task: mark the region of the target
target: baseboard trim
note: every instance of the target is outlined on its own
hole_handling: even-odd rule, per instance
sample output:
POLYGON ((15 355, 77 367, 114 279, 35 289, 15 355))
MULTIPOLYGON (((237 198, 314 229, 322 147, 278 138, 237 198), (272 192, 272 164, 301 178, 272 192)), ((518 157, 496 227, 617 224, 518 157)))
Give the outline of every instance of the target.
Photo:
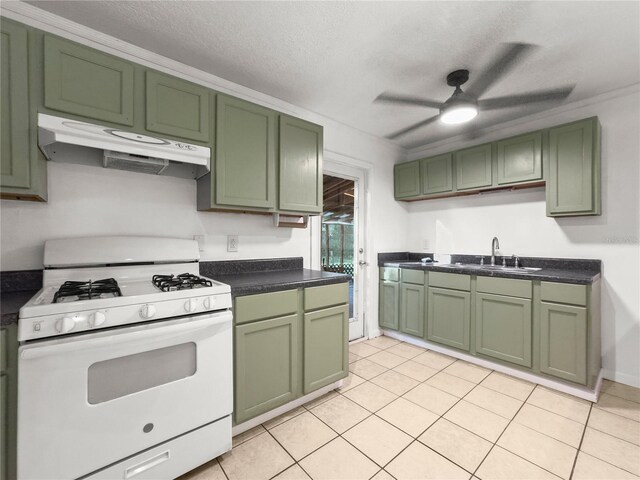
POLYGON ((405 342, 456 358, 463 360, 469 363, 510 375, 524 380, 533 383, 593 402, 597 402, 603 378, 603 371, 600 370, 594 389, 570 385, 560 381, 555 381, 551 379, 537 375, 533 373, 526 372, 487 360, 462 352, 456 351, 440 345, 397 332, 383 329, 382 334, 391 338, 405 342))
POLYGON ((339 380, 339 381, 332 383, 313 392, 274 409, 240 424, 236 425, 232 428, 232 436, 235 436, 268 421, 304 404, 315 399, 320 397, 325 394, 342 386, 344 380, 339 380))

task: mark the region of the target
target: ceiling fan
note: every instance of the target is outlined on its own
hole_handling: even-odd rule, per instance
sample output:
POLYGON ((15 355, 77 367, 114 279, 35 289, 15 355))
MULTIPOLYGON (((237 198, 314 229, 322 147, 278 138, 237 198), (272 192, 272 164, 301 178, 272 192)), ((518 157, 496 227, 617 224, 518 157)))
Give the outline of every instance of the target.
POLYGON ((483 99, 479 98, 496 82, 502 78, 508 71, 525 57, 528 52, 534 49, 534 45, 522 43, 506 43, 502 49, 487 69, 476 78, 465 92, 461 89, 461 85, 465 84, 469 78, 469 71, 464 69, 454 71, 447 75, 447 84, 455 88, 453 94, 445 102, 441 102, 414 96, 383 92, 374 101, 389 103, 427 107, 439 110, 439 114, 430 117, 415 124, 388 135, 387 138, 394 139, 430 124, 439 119, 446 124, 461 124, 469 121, 476 117, 479 112, 500 109, 540 102, 564 99, 573 91, 574 85, 513 95, 483 99))

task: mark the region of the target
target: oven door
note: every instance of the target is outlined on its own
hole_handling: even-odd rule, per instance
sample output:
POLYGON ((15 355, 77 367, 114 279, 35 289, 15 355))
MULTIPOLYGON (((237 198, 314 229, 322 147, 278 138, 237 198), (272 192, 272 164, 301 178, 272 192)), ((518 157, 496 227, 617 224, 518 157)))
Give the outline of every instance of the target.
POLYGON ((54 478, 58 479, 77 478, 155 445, 228 415, 232 412, 232 315, 230 311, 215 313, 73 336, 23 345, 19 349, 18 414, 18 477, 22 479, 54 478))

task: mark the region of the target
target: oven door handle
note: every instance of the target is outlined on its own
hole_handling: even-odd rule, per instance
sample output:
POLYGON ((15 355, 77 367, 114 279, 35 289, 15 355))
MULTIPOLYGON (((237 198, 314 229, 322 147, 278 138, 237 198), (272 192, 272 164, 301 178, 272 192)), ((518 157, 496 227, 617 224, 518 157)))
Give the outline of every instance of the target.
MULTIPOLYGON (((119 357, 123 354, 123 348, 134 350, 140 348, 146 351, 161 347, 169 340, 171 345, 187 342, 195 342, 210 336, 219 330, 220 325, 231 322, 232 314, 228 310, 222 313, 218 313, 169 325, 165 323, 160 323, 151 328, 144 328, 130 327, 136 331, 126 329, 110 332, 100 332, 92 336, 88 335, 80 338, 58 340, 48 344, 27 345, 20 348, 20 358, 24 360, 35 359, 62 353, 71 352, 77 353, 87 350, 91 350, 96 353, 100 350, 108 350, 109 356, 104 359, 119 357)), ((135 351, 126 354, 140 353, 135 351)))

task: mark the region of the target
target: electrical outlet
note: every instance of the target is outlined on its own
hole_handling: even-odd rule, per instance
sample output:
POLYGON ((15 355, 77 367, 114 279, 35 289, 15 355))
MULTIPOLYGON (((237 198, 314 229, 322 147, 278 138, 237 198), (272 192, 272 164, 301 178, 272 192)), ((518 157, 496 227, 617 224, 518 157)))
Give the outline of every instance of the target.
POLYGON ((422 241, 422 250, 428 251, 430 248, 430 244, 429 239, 425 238, 423 238, 422 241))
POLYGON ((227 238, 227 251, 230 252, 237 252, 238 250, 238 244, 239 240, 237 235, 228 235, 227 238))
POLYGON ((193 239, 198 243, 199 252, 203 252, 204 250, 205 235, 193 235, 193 239))

